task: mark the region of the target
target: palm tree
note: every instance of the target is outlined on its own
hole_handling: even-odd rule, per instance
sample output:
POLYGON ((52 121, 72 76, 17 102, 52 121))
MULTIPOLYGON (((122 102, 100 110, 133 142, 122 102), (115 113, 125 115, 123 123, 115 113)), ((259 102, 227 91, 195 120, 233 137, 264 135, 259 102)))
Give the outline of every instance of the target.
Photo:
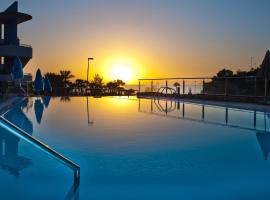
POLYGON ((51 83, 53 89, 54 88, 59 88, 64 87, 64 83, 62 78, 60 74, 49 72, 45 74, 45 77, 48 77, 51 83))
POLYGON ((115 82, 114 82, 111 81, 107 83, 106 86, 108 88, 108 92, 111 94, 116 92, 115 91, 117 88, 117 86, 115 82))
POLYGON ((61 78, 62 77, 65 87, 66 87, 71 84, 71 83, 70 79, 75 77, 71 72, 70 70, 61 70, 60 73, 61 78))
POLYGON ((179 96, 180 92, 180 83, 178 82, 176 82, 173 84, 176 89, 176 92, 179 96))
POLYGON ((94 78, 93 79, 92 83, 94 86, 94 87, 98 88, 102 88, 103 86, 103 76, 102 78, 99 74, 95 74, 94 78))
POLYGON ((81 79, 77 79, 76 78, 75 83, 76 88, 80 89, 80 92, 81 96, 83 92, 83 88, 87 86, 86 82, 88 82, 81 79))
POLYGON ((114 81, 116 84, 118 92, 119 95, 120 93, 124 88, 122 86, 126 85, 124 84, 126 83, 121 80, 117 79, 118 80, 114 81))

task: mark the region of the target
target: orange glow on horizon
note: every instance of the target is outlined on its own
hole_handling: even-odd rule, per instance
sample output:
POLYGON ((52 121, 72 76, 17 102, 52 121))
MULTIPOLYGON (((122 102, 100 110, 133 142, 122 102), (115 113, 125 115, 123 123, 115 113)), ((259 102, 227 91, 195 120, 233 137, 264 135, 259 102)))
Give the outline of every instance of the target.
POLYGON ((126 84, 130 84, 137 83, 137 79, 141 77, 143 73, 142 74, 142 69, 140 63, 136 60, 129 57, 119 56, 115 56, 106 59, 101 63, 96 63, 100 66, 96 73, 100 74, 104 79, 105 82, 111 81, 119 79, 124 81, 126 84))

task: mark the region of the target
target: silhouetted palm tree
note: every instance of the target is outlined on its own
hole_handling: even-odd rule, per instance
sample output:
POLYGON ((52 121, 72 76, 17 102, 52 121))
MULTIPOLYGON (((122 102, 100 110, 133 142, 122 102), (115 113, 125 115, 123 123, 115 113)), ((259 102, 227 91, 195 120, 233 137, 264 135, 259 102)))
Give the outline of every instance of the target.
POLYGON ((66 87, 71 84, 71 83, 70 79, 75 77, 76 76, 72 75, 71 71, 67 70, 62 70, 61 69, 60 74, 64 82, 65 87, 66 87))
POLYGON ((48 77, 51 83, 53 89, 56 88, 64 87, 65 85, 63 79, 60 74, 49 72, 45 74, 45 77, 48 77))
POLYGON ((180 94, 180 83, 179 82, 175 82, 173 85, 175 88, 177 94, 180 94))
POLYGON ((117 86, 118 94, 119 96, 122 90, 123 92, 124 88, 122 86, 126 85, 124 84, 126 83, 121 80, 117 79, 115 82, 117 86))
POLYGON ((103 86, 103 76, 102 78, 99 74, 95 74, 95 75, 91 83, 92 83, 92 85, 96 88, 100 88, 100 90, 103 86))
POLYGON ((83 88, 86 88, 88 84, 87 85, 88 82, 84 80, 80 79, 76 79, 75 82, 75 84, 74 84, 76 88, 80 90, 80 94, 83 94, 83 88))
POLYGON ((106 86, 108 88, 108 92, 111 94, 115 93, 115 92, 117 88, 117 84, 114 82, 111 81, 107 83, 106 86))

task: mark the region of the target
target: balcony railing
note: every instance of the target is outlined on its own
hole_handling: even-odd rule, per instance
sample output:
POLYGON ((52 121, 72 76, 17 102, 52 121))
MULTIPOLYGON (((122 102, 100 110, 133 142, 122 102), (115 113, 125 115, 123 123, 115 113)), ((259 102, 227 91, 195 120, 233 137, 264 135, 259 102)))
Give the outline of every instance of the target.
POLYGON ((32 48, 32 46, 31 45, 23 44, 19 44, 19 46, 30 48, 32 48))

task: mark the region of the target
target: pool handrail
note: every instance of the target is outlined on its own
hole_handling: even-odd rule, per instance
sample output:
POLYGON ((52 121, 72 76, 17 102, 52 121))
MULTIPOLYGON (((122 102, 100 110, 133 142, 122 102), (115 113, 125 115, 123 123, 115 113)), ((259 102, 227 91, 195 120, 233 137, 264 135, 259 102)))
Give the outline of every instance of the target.
POLYGON ((0 126, 10 132, 29 143, 33 145, 39 149, 47 153, 47 154, 61 162, 73 170, 74 174, 74 182, 78 183, 80 179, 80 166, 76 164, 70 160, 54 150, 47 145, 43 143, 34 137, 29 134, 25 131, 15 125, 6 119, 2 116, 0 116, 0 126))

